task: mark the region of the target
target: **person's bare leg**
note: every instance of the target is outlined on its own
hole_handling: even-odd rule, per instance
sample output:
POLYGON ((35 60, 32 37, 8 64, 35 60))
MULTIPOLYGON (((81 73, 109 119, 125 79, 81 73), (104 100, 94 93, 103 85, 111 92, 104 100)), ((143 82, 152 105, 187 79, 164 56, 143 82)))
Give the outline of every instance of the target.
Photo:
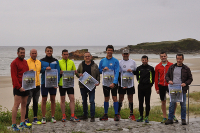
POLYGON ((74 94, 68 94, 68 95, 70 102, 70 106, 71 114, 74 114, 75 108, 75 103, 74 94))
POLYGON ((61 102, 60 102, 62 114, 65 114, 65 96, 60 96, 61 102))
POLYGON ((21 97, 21 122, 24 122, 25 120, 26 108, 28 96, 24 96, 26 97, 21 97))
POLYGON ((117 96, 112 96, 113 102, 117 102, 117 96))
POLYGON ((42 97, 42 102, 41 106, 42 110, 42 117, 45 117, 46 111, 46 105, 47 97, 42 97))
POLYGON ((14 98, 14 104, 12 110, 12 124, 16 124, 16 120, 18 108, 21 102, 21 96, 19 96, 15 95, 14 98))
POLYGON ((124 99, 124 94, 119 94, 119 103, 122 103, 124 99))
POLYGON ((52 117, 54 117, 56 104, 55 103, 55 96, 57 95, 50 95, 51 107, 51 113, 52 117))
POLYGON ((129 103, 133 103, 133 94, 128 94, 130 95, 127 95, 129 103))
POLYGON ((167 118, 166 113, 166 100, 162 100, 164 101, 161 101, 161 107, 163 114, 163 118, 167 118))

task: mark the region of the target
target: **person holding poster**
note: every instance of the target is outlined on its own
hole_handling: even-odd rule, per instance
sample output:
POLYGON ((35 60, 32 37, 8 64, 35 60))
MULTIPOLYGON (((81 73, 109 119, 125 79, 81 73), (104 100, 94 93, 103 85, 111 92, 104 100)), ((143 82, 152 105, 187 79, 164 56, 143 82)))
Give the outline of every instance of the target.
MULTIPOLYGON (((42 109, 42 117, 43 117, 41 122, 43 123, 41 124, 45 124, 46 122, 45 113, 46 115, 46 104, 48 93, 50 93, 51 109, 51 113, 52 119, 51 117, 51 122, 56 123, 56 121, 54 117, 55 111, 55 106, 56 106, 55 102, 55 98, 57 90, 57 87, 51 87, 49 88, 45 87, 45 72, 46 70, 57 69, 57 72, 60 73, 60 68, 59 63, 57 59, 53 58, 52 53, 53 55, 53 48, 51 46, 47 46, 45 49, 46 56, 40 60, 41 62, 41 71, 42 75, 41 76, 41 87, 42 103, 41 107, 42 109)), ((60 76, 58 73, 58 83, 60 79, 60 76)))
MULTIPOLYGON (((94 122, 95 120, 95 92, 95 88, 91 91, 87 88, 80 82, 79 81, 79 85, 82 98, 83 110, 83 116, 79 118, 82 120, 87 120, 88 118, 88 108, 87 99, 89 93, 90 110, 91 119, 90 122, 94 122)), ((95 86, 98 86, 100 82, 100 76, 98 68, 98 66, 93 60, 92 62, 92 57, 90 53, 88 52, 87 51, 84 55, 84 61, 80 63, 78 67, 76 76, 79 78, 79 77, 83 76, 83 73, 86 72, 89 74, 99 82, 98 84, 95 84, 95 86)))
MULTIPOLYGON (((190 68, 184 64, 183 63, 184 59, 184 55, 182 54, 177 54, 176 57, 176 61, 178 62, 170 66, 167 73, 165 78, 167 82, 171 85, 176 84, 181 84, 183 93, 183 102, 180 102, 181 108, 181 115, 182 125, 186 125, 186 95, 188 88, 189 90, 189 85, 191 84, 193 80, 190 68)), ((165 125, 172 124, 173 124, 173 120, 174 110, 176 102, 170 102, 169 110, 168 119, 165 123, 165 125)))
POLYGON ((74 70, 76 74, 76 71, 77 73, 76 68, 74 62, 72 60, 68 59, 69 55, 68 50, 64 49, 63 51, 62 49, 62 58, 63 59, 59 60, 60 69, 62 70, 60 72, 61 76, 59 84, 60 97, 61 101, 60 104, 61 106, 62 116, 63 114, 62 118, 62 122, 65 122, 66 121, 65 106, 65 98, 66 92, 67 92, 70 102, 70 106, 71 114, 70 121, 72 121, 79 122, 80 120, 76 117, 74 113, 75 109, 75 104, 74 93, 74 89, 73 87, 67 88, 63 88, 63 71, 70 71, 74 70))
POLYGON ((13 61, 12 62, 10 66, 11 68, 11 75, 13 87, 14 103, 12 110, 12 125, 11 127, 13 131, 20 131, 20 129, 26 128, 30 128, 30 126, 28 126, 25 124, 25 120, 26 106, 29 93, 29 90, 25 91, 24 87, 23 89, 22 86, 22 77, 24 72, 29 71, 29 68, 26 60, 24 60, 25 56, 25 50, 23 47, 19 47, 17 50, 17 53, 18 57, 13 61), (16 124, 16 120, 18 108, 21 103, 21 122, 18 129, 16 124))
POLYGON ((29 105, 31 101, 32 97, 33 99, 33 109, 34 119, 32 123, 35 124, 41 124, 40 120, 39 122, 37 118, 38 106, 38 102, 40 94, 40 76, 39 78, 41 69, 41 62, 35 58, 37 58, 37 50, 35 49, 31 49, 30 52, 30 57, 27 61, 29 69, 29 70, 37 72, 36 73, 35 77, 36 76, 35 80, 36 88, 31 89, 30 92, 27 102, 26 109, 25 122, 27 125, 31 125, 31 123, 29 121, 28 117, 29 105))
POLYGON ((123 71, 125 71, 135 73, 137 66, 135 61, 131 59, 129 59, 129 51, 128 49, 124 49, 122 52, 123 60, 120 60, 119 62, 120 68, 119 73, 120 71, 119 76, 119 84, 118 88, 119 98, 119 104, 118 113, 120 116, 120 112, 122 105, 122 103, 124 99, 124 95, 127 93, 129 103, 130 113, 129 119, 136 121, 134 120, 136 120, 134 115, 133 112, 133 94, 135 94, 135 89, 134 84, 133 82, 133 87, 128 88, 126 87, 121 87, 121 75, 123 71))
POLYGON ((114 51, 114 47, 112 45, 108 45, 106 48, 106 54, 107 52, 106 58, 104 58, 100 61, 99 66, 99 71, 101 75, 104 69, 105 70, 110 70, 108 69, 114 70, 114 79, 113 83, 111 83, 109 87, 103 85, 104 101, 104 115, 99 119, 102 121, 107 121, 108 119, 108 114, 107 116, 109 106, 110 92, 111 90, 114 107, 115 113, 114 121, 118 121, 120 120, 120 116, 118 114, 118 107, 117 94, 118 84, 119 68, 119 61, 115 58, 112 55, 114 51))

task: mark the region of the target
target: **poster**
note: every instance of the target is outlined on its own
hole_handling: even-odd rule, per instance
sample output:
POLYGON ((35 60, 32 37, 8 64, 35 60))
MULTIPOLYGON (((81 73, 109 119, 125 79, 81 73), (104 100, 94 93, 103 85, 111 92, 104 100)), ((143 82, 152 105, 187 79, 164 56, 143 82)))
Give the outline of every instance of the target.
POLYGON ((74 77, 75 71, 63 71, 63 75, 62 73, 63 79, 63 84, 62 88, 67 88, 74 87, 74 77))
POLYGON ((29 90, 35 88, 36 88, 35 81, 35 75, 36 75, 35 71, 28 71, 23 73, 22 82, 22 88, 26 89, 24 90, 29 90))
POLYGON ((53 69, 49 70, 45 70, 45 87, 49 88, 52 87, 58 87, 58 73, 57 69, 53 69))
POLYGON ((86 72, 85 73, 84 71, 83 76, 80 77, 79 80, 81 83, 91 91, 95 88, 95 84, 98 84, 99 82, 89 74, 86 72))
POLYGON ((105 86, 109 87, 111 83, 112 84, 114 80, 114 70, 108 69, 110 70, 103 70, 102 75, 103 73, 103 86, 105 86))
POLYGON ((121 87, 125 87, 129 88, 133 87, 133 80, 134 76, 132 72, 124 71, 121 73, 121 87))
POLYGON ((181 84, 172 84, 174 85, 169 84, 168 87, 169 88, 170 102, 183 102, 183 94, 181 84))

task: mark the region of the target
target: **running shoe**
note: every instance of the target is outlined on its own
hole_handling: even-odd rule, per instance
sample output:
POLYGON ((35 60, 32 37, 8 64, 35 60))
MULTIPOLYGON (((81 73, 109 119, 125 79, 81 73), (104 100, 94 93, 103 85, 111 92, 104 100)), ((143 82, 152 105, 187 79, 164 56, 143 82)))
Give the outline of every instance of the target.
POLYGON ((120 119, 119 115, 117 114, 115 114, 114 121, 119 121, 120 119))
POLYGON ((73 118, 71 115, 70 120, 70 121, 79 122, 81 121, 75 116, 73 118))
POLYGON ((36 118, 35 117, 32 123, 33 124, 42 124, 42 122, 41 122, 36 118))
POLYGON ((62 120, 62 122, 65 122, 66 120, 66 115, 63 115, 62 120))
POLYGON ((139 122, 143 122, 144 121, 142 116, 141 116, 135 121, 139 122))
POLYGON ((178 121, 176 117, 175 116, 174 114, 173 118, 173 122, 178 123, 178 121))
POLYGON ((161 123, 165 123, 167 120, 167 118, 163 118, 163 121, 162 119, 161 123))
POLYGON ((42 124, 46 124, 46 118, 44 116, 41 121, 42 124))
POLYGON ((107 121, 108 119, 108 115, 106 114, 104 114, 104 117, 103 115, 100 119, 99 117, 100 121, 107 121))
POLYGON ((20 131, 20 130, 17 126, 16 124, 12 124, 11 128, 12 128, 13 131, 20 131))
POLYGON ((27 126, 32 126, 32 125, 29 121, 29 119, 27 119, 26 118, 25 123, 27 126))
POLYGON ((54 117, 52 117, 51 120, 52 123, 56 123, 56 121, 54 117))
POLYGON ((148 116, 146 116, 145 119, 145 123, 149 123, 148 116))
POLYGON ((134 115, 130 115, 128 118, 131 120, 136 121, 135 116, 134 115))
POLYGON ((21 122, 19 126, 19 130, 20 129, 24 130, 22 129, 26 128, 30 129, 31 127, 32 126, 28 126, 23 122, 21 122))

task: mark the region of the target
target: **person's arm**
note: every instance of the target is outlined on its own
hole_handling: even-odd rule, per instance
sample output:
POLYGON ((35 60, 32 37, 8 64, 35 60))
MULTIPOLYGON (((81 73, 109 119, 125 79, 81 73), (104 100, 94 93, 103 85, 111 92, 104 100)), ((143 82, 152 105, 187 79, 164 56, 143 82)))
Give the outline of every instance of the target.
POLYGON ((44 73, 47 67, 44 66, 44 62, 41 60, 40 59, 41 65, 41 71, 39 72, 44 73))
POLYGON ((187 70, 188 76, 188 78, 186 82, 185 83, 186 85, 190 85, 192 83, 193 79, 190 68, 188 66, 188 72, 187 70))
POLYGON ((172 80, 174 79, 171 79, 170 74, 172 70, 170 69, 172 69, 172 65, 171 65, 168 70, 166 74, 165 78, 167 82, 167 83, 172 84, 173 84, 172 80))
POLYGON ((152 86, 154 84, 155 74, 154 68, 152 66, 152 86))
POLYGON ((10 66, 11 66, 11 76, 13 85, 15 89, 20 89, 21 87, 21 86, 18 80, 17 75, 17 70, 18 72, 17 67, 17 66, 15 62, 12 62, 10 66))
POLYGON ((114 79, 113 83, 116 84, 118 84, 119 70, 119 61, 118 60, 116 61, 115 62, 114 75, 114 79))
POLYGON ((75 75, 79 78, 81 77, 79 75, 81 74, 81 70, 80 69, 82 68, 80 68, 82 64, 81 62, 78 67, 77 72, 75 75))
POLYGON ((139 80, 139 67, 137 67, 135 73, 137 81, 139 80))
POLYGON ((59 62, 57 60, 56 63, 57 61, 56 68, 58 72, 58 83, 59 85, 60 77, 60 69, 59 62))
POLYGON ((102 59, 99 64, 99 73, 102 74, 102 69, 103 71, 102 65, 102 61, 103 63, 102 59))

